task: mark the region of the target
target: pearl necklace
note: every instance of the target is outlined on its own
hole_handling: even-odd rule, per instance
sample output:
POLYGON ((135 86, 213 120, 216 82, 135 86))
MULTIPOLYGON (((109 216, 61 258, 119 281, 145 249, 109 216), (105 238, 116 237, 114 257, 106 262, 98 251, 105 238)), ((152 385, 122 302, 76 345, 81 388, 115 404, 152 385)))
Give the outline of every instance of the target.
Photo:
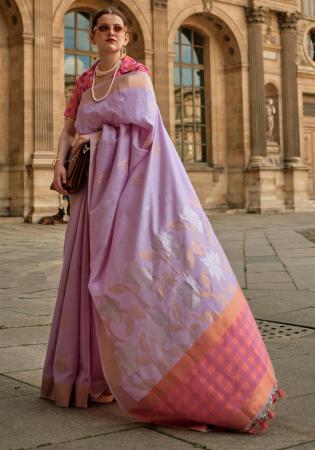
POLYGON ((97 65, 95 69, 95 72, 96 76, 101 77, 106 75, 110 73, 114 70, 116 69, 116 67, 120 65, 121 61, 119 59, 116 64, 111 68, 107 70, 103 71, 102 72, 99 68, 100 61, 97 65))
POLYGON ((116 68, 113 76, 108 90, 104 96, 100 98, 96 98, 94 90, 95 84, 95 70, 93 73, 93 79, 91 91, 93 100, 96 102, 100 101, 106 98, 110 92, 115 78, 118 70, 122 62, 123 61, 119 61, 119 63, 116 68))

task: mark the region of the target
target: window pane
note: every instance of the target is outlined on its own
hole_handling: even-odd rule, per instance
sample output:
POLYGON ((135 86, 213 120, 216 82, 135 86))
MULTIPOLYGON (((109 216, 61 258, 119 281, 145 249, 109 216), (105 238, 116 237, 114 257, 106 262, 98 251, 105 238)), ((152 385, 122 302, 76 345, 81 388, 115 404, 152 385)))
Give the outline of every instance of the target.
POLYGON ((197 86, 204 86, 204 72, 203 70, 195 69, 194 72, 194 85, 197 86))
POLYGON ((183 151, 183 159, 185 163, 189 163, 187 162, 193 163, 194 161, 194 148, 193 144, 187 144, 184 140, 183 151))
POLYGON ((175 43, 179 43, 179 30, 177 30, 175 38, 175 43))
POLYGON ((176 118, 175 116, 176 121, 181 121, 182 119, 182 109, 181 104, 177 104, 176 107, 176 118))
POLYGON ((202 144, 206 144, 206 128, 207 127, 203 126, 201 128, 201 140, 202 144))
POLYGON ((205 106, 205 92, 204 88, 198 88, 200 89, 195 89, 195 100, 196 98, 195 104, 199 106, 205 106))
POLYGON ((202 144, 202 162, 206 162, 207 161, 207 157, 206 144, 202 144))
POLYGON ((199 162, 205 161, 204 154, 205 156, 206 144, 206 131, 205 127, 198 127, 197 125, 195 137, 197 139, 195 140, 196 146, 196 161, 199 162))
POLYGON ((191 29, 186 28, 182 28, 181 31, 181 43, 185 45, 191 45, 192 39, 192 33, 191 29))
POLYGON ((182 88, 183 92, 183 100, 185 105, 192 105, 193 103, 193 92, 191 88, 192 87, 184 87, 182 88))
POLYGON ((80 50, 87 51, 90 49, 90 45, 89 36, 88 32, 78 30, 77 33, 77 48, 80 50))
POLYGON ((192 69, 188 68, 182 68, 182 82, 184 86, 191 86, 192 84, 192 69))
POLYGON ((73 55, 66 54, 65 57, 64 66, 64 70, 66 75, 75 75, 75 56, 73 55))
POLYGON ((68 49, 74 49, 75 47, 75 33, 74 29, 65 28, 65 48, 68 49))
POLYGON ((179 86, 180 86, 180 69, 179 67, 175 67, 174 74, 174 82, 176 87, 179 86))
POLYGON ((176 104, 180 104, 181 102, 181 92, 180 88, 176 88, 174 92, 175 96, 175 102, 176 104))
POLYGON ((188 119, 189 117, 192 122, 193 120, 193 105, 191 104, 185 104, 184 109, 184 117, 188 119))
POLYGON ((206 111, 205 107, 201 107, 195 110, 198 120, 201 124, 205 124, 206 122, 206 111))
POLYGON ((182 131, 180 126, 176 126, 175 133, 175 137, 176 147, 179 149, 181 149, 182 143, 182 131))
POLYGON ((75 24, 74 23, 74 12, 69 12, 71 13, 67 13, 64 17, 64 23, 65 27, 67 27, 74 28, 75 24))
POLYGON ((78 55, 77 58, 77 74, 79 75, 81 74, 90 67, 90 57, 88 56, 78 55))
POLYGON ((187 64, 191 64, 192 62, 191 47, 186 46, 182 46, 181 49, 181 54, 182 62, 186 63, 187 64))
POLYGON ((185 162, 193 162, 194 160, 194 135, 193 126, 184 126, 183 147, 183 157, 185 162))
POLYGON ((206 150, 206 146, 207 145, 204 144, 196 146, 196 162, 206 162, 207 160, 206 150))
POLYGON ((315 61, 315 29, 311 29, 307 36, 307 42, 308 52, 312 60, 315 61))
POLYGON ((193 63, 196 64, 202 64, 204 63, 203 56, 203 48, 201 47, 194 47, 193 55, 194 58, 193 63))
POLYGON ((90 14, 89 13, 79 12, 81 13, 77 13, 77 27, 81 29, 84 29, 88 30, 89 28, 90 23, 89 18, 90 14))
POLYGON ((204 44, 204 39, 202 35, 196 32, 194 32, 194 43, 195 45, 199 45, 203 46, 204 44))
POLYGON ((174 44, 175 60, 175 62, 179 62, 179 46, 178 44, 174 44))

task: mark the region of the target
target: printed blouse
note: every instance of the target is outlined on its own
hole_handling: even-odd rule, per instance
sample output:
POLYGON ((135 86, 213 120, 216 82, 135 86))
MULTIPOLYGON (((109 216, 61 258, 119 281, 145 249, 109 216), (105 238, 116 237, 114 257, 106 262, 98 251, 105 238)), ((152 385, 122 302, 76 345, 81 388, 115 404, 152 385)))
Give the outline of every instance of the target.
MULTIPOLYGON (((75 85, 66 107, 64 114, 64 116, 75 120, 76 118, 77 111, 83 92, 88 89, 92 87, 93 75, 94 71, 98 62, 92 65, 89 69, 79 76, 76 80, 75 85)), ((141 71, 149 73, 149 71, 147 67, 130 56, 126 55, 123 60, 121 65, 118 70, 116 76, 119 76, 125 73, 136 71, 141 71)))

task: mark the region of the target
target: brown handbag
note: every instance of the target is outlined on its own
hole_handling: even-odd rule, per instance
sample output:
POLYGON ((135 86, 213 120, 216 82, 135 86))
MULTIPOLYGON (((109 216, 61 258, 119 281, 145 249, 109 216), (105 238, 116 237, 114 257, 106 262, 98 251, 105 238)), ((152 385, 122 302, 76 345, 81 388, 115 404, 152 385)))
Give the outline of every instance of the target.
MULTIPOLYGON (((66 169, 66 183, 61 184, 63 187, 69 194, 77 192, 81 187, 85 178, 87 177, 88 173, 89 162, 89 158, 90 142, 81 144, 74 152, 72 147, 70 147, 64 165, 66 169)), ((57 190, 52 182, 50 188, 52 190, 57 190)))

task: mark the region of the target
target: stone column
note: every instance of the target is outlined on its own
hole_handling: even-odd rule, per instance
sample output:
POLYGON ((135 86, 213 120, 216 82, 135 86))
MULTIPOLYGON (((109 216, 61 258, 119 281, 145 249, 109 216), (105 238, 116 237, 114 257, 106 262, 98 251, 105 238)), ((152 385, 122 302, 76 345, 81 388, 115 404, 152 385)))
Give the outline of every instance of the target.
POLYGON ((53 123, 52 94, 53 73, 52 62, 52 4, 51 0, 34 0, 34 29, 35 33, 34 50, 34 143, 34 154, 44 154, 52 151, 53 123))
POLYGON ((300 146, 299 123, 298 100, 297 75, 296 55, 297 43, 297 23, 299 19, 298 14, 294 13, 280 12, 278 16, 279 25, 281 30, 281 48, 282 80, 282 96, 283 120, 284 157, 286 163, 295 162, 300 162, 300 146))
POLYGON ((246 15, 248 26, 248 31, 249 85, 250 113, 251 154, 251 163, 263 163, 267 153, 266 121, 265 106, 264 66, 263 59, 262 28, 265 21, 266 10, 261 6, 253 6, 251 7, 246 7, 246 15))
POLYGON ((300 17, 297 13, 282 12, 278 14, 278 20, 281 32, 281 54, 282 76, 282 96, 283 118, 284 161, 285 161, 284 173, 285 185, 285 204, 287 210, 298 211, 307 211, 311 209, 308 192, 308 175, 309 167, 303 164, 301 157, 300 144, 300 127, 297 70, 296 56, 297 44, 297 23, 300 17))
POLYGON ((266 10, 261 6, 251 6, 245 8, 248 27, 248 48, 249 70, 250 131, 251 141, 251 153, 249 163, 246 169, 246 208, 248 212, 262 213, 263 212, 275 212, 283 209, 283 204, 277 197, 274 168, 267 160, 267 133, 265 105, 266 104, 265 91, 262 30, 266 16, 266 10))
POLYGON ((168 63, 169 65, 168 56, 168 12, 167 8, 168 4, 167 0, 152 0, 153 30, 153 46, 154 50, 153 59, 153 82, 157 100, 165 126, 169 131, 170 125, 169 96, 169 74, 168 63))
POLYGON ((30 186, 31 196, 30 209, 25 220, 35 222, 44 215, 49 215, 56 212, 56 206, 57 194, 49 190, 49 185, 52 179, 51 161, 56 151, 53 147, 53 50, 52 27, 52 0, 34 0, 34 22, 33 75, 33 133, 34 137, 33 152, 30 161, 29 168, 31 181, 30 186))

